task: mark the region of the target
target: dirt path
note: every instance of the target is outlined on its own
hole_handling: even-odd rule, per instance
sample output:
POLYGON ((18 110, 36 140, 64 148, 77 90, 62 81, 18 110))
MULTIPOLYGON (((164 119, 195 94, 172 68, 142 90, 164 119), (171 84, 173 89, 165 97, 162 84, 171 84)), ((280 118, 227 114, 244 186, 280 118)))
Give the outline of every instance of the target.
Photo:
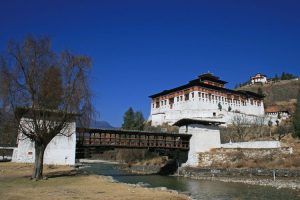
POLYGON ((49 177, 48 180, 35 181, 29 180, 32 168, 32 165, 28 164, 0 163, 0 194, 1 200, 15 200, 19 199, 26 200, 37 200, 44 199, 42 200, 77 199, 89 199, 114 200, 118 199, 123 200, 139 200, 143 199, 148 200, 185 200, 189 197, 167 191, 159 191, 154 189, 150 189, 119 183, 112 182, 110 178, 101 176, 87 175, 81 175, 71 168, 64 166, 56 167, 58 166, 45 166, 45 175, 49 177))

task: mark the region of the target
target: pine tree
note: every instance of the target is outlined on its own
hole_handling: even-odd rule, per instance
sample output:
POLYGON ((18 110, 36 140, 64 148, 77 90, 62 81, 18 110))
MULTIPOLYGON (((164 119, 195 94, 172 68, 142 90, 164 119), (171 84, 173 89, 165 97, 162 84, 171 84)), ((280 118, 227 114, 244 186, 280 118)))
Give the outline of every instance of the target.
POLYGON ((300 137, 300 91, 299 89, 297 97, 297 101, 296 110, 293 117, 293 122, 295 137, 296 135, 299 139, 300 137))
POLYGON ((282 72, 281 79, 282 80, 286 80, 286 76, 285 72, 282 72))
POLYGON ((143 130, 144 128, 144 122, 145 122, 142 112, 136 112, 134 118, 135 118, 134 121, 134 125, 133 129, 136 130, 143 130))
POLYGON ((135 116, 133 109, 130 107, 125 113, 123 119, 122 129, 128 129, 128 130, 133 128, 134 126, 134 114, 135 116))
POLYGON ((134 112, 134 110, 130 107, 125 113, 123 119, 122 129, 131 130, 143 130, 144 128, 144 124, 145 120, 143 116, 142 112, 134 112))
POLYGON ((282 72, 282 74, 280 78, 282 80, 290 80, 296 78, 296 76, 292 75, 294 74, 282 72))

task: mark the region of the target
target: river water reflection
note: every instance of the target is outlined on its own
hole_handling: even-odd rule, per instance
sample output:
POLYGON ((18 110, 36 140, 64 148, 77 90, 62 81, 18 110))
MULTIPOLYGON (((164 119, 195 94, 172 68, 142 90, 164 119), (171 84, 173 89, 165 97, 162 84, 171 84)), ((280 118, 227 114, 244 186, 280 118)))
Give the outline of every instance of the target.
POLYGON ((270 187, 260 186, 256 186, 238 183, 227 183, 216 181, 212 181, 196 180, 187 178, 179 177, 168 176, 150 175, 141 175, 129 174, 128 172, 118 169, 117 165, 101 163, 95 163, 93 164, 87 164, 91 167, 85 168, 85 170, 91 173, 100 175, 111 176, 117 181, 132 184, 143 183, 149 187, 164 187, 191 195, 193 199, 206 200, 212 199, 217 200, 222 200, 233 199, 237 200, 244 199, 255 199, 278 200, 282 199, 287 200, 300 199, 299 193, 292 190, 286 189, 277 189, 270 187))

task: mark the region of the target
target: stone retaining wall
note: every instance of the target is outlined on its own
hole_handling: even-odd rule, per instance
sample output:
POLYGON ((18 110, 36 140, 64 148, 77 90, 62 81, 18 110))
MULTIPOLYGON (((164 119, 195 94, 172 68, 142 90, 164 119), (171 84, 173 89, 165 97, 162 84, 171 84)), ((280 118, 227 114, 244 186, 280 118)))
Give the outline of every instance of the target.
POLYGON ((246 161, 250 159, 265 158, 278 158, 282 156, 283 155, 291 154, 292 152, 290 148, 285 148, 284 146, 284 148, 262 149, 251 149, 231 148, 233 149, 227 148, 222 148, 212 149, 211 151, 207 152, 199 153, 199 167, 211 167, 215 164, 217 163, 226 166, 233 163, 239 161, 244 160, 246 161))

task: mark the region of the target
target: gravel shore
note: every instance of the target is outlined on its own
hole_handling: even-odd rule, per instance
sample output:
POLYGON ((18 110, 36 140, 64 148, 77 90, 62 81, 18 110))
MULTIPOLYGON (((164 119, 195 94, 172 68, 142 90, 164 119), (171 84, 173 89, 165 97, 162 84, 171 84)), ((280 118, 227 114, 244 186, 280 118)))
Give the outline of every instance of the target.
POLYGON ((205 177, 183 176, 186 177, 201 180, 220 181, 225 182, 242 183, 247 184, 265 186, 269 186, 274 187, 278 189, 282 189, 283 188, 296 190, 300 192, 300 179, 298 178, 276 178, 275 182, 273 179, 268 178, 254 177, 250 178, 244 177, 205 177))

